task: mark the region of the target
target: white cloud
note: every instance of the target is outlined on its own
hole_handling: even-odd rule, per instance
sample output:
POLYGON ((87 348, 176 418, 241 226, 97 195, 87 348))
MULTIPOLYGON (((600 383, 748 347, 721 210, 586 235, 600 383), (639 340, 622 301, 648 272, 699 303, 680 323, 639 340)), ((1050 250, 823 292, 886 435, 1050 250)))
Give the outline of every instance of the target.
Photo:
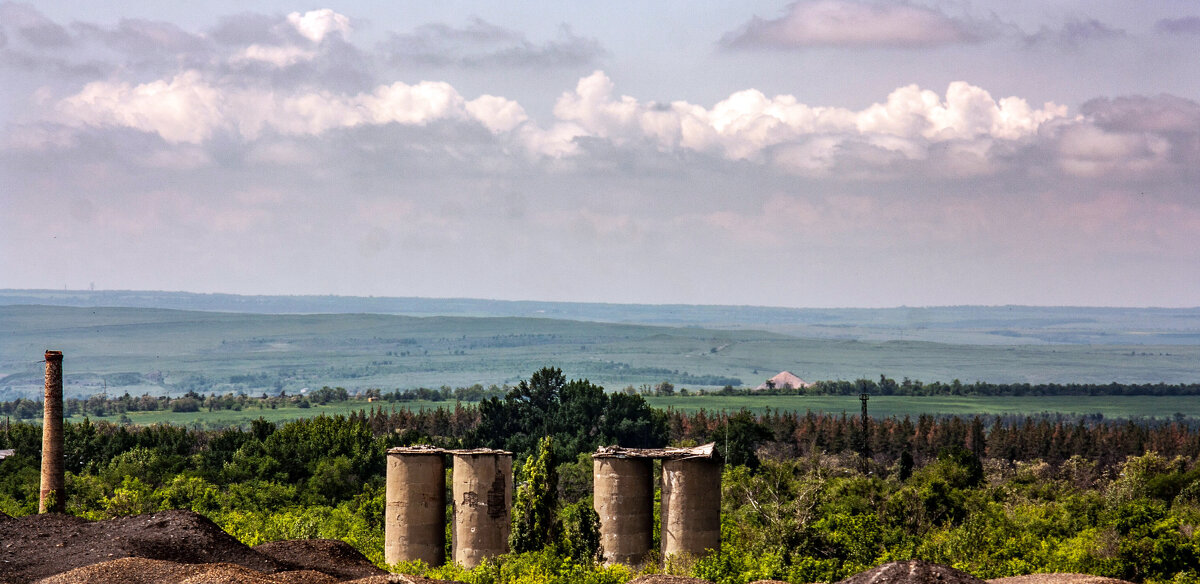
POLYGON ((323 92, 298 92, 288 96, 265 90, 225 87, 208 81, 197 71, 187 71, 173 78, 133 86, 127 83, 95 82, 86 85, 81 92, 58 102, 56 110, 60 120, 72 125, 100 127, 124 127, 157 134, 170 143, 200 143, 222 130, 237 131, 244 139, 255 139, 267 128, 286 135, 317 135, 333 129, 386 124, 424 125, 436 120, 447 119, 473 120, 496 132, 510 131, 525 120, 525 113, 517 103, 499 97, 485 96, 468 103, 447 83, 426 81, 411 85, 399 82, 379 86, 369 93, 342 95, 323 92))
POLYGON ((728 35, 721 41, 727 47, 766 47, 783 48, 824 46, 841 47, 903 47, 934 46, 970 42, 980 38, 980 27, 952 18, 937 10, 903 3, 867 3, 848 0, 798 1, 791 5, 783 16, 770 20, 754 18, 738 31, 728 35))
MULTIPOLYGON (((551 123, 539 126, 517 101, 486 94, 469 100, 446 82, 393 83, 355 94, 303 89, 289 91, 237 86, 227 78, 214 79, 191 69, 168 79, 139 84, 107 81, 90 82, 80 92, 54 102, 42 130, 30 125, 10 130, 9 147, 35 149, 73 144, 63 132, 46 130, 56 123, 70 127, 127 128, 157 135, 171 144, 199 144, 225 134, 251 142, 270 134, 286 137, 318 136, 337 129, 384 125, 425 126, 435 122, 472 125, 487 129, 494 137, 497 156, 523 155, 533 160, 581 157, 591 150, 580 145, 597 139, 629 153, 651 150, 670 155, 688 152, 772 166, 787 173, 817 177, 893 178, 919 171, 924 176, 959 177, 990 175, 1024 155, 1026 162, 1085 178, 1121 173, 1139 176, 1169 170, 1186 172, 1200 155, 1191 121, 1200 118, 1200 105, 1168 96, 1091 102, 1084 116, 1070 116, 1065 106, 1048 103, 1036 107, 1019 97, 994 98, 988 91, 965 82, 951 82, 943 94, 911 85, 898 88, 881 101, 858 110, 803 104, 793 95, 768 96, 754 89, 741 90, 709 107, 683 101, 656 103, 616 94, 612 80, 600 70, 579 80, 574 90, 559 96, 551 123), (1049 159, 1035 159, 1037 152, 1052 154, 1049 159)), ((268 148, 250 152, 274 160, 288 160, 295 154, 268 148)), ((206 159, 189 155, 181 163, 200 164, 206 159)), ((448 142, 447 150, 466 152, 448 142)))
POLYGON ((509 132, 529 119, 523 108, 517 103, 506 98, 489 95, 484 95, 465 104, 465 110, 495 133, 509 132))
POLYGON ((180 74, 169 81, 161 80, 133 86, 127 83, 95 82, 87 84, 82 91, 59 102, 58 109, 64 120, 84 125, 125 127, 158 134, 165 140, 172 143, 185 142, 197 143, 206 140, 221 123, 227 110, 223 105, 225 98, 223 92, 205 83, 198 72, 191 71, 180 74))
POLYGON ((617 142, 649 141, 662 150, 682 149, 716 152, 732 160, 761 159, 767 150, 782 148, 774 160, 800 171, 830 170, 841 148, 849 142, 862 143, 912 159, 923 159, 930 144, 966 140, 1022 140, 1034 135, 1044 123, 1066 117, 1068 108, 1051 103, 1035 108, 1016 96, 995 100, 987 91, 964 82, 951 82, 944 97, 913 85, 894 90, 884 103, 877 103, 859 111, 844 108, 810 106, 789 95, 769 97, 754 89, 739 91, 709 109, 682 101, 667 104, 643 103, 630 96, 614 97, 612 81, 600 71, 580 80, 574 92, 565 93, 555 106, 556 119, 576 125, 586 136, 605 138, 617 142))
POLYGON ((287 16, 287 21, 302 35, 314 43, 319 43, 331 33, 336 32, 344 36, 352 32, 349 18, 330 9, 326 8, 307 12, 302 15, 298 12, 293 12, 287 16))

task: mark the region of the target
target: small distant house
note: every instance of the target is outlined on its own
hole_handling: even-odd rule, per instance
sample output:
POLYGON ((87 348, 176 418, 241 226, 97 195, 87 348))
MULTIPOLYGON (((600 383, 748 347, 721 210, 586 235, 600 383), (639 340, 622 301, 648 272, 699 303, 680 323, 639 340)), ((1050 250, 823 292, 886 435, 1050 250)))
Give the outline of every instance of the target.
POLYGON ((756 390, 777 389, 800 389, 809 387, 813 385, 788 371, 782 371, 757 387, 756 390))

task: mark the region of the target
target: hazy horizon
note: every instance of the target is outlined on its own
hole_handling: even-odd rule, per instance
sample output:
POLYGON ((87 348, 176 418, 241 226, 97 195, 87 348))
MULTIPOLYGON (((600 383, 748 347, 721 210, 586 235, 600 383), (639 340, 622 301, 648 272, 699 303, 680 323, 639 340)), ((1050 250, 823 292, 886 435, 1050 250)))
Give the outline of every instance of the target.
POLYGON ((580 301, 549 299, 454 296, 376 295, 331 294, 246 294, 220 291, 202 292, 185 290, 113 289, 0 288, 0 292, 37 292, 75 294, 113 293, 201 295, 238 297, 305 298, 378 299, 412 299, 425 300, 554 304, 595 304, 599 305, 663 307, 667 306, 753 308, 796 310, 880 310, 938 308, 995 308, 1072 309, 1157 310, 1200 310, 1200 305, 1161 306, 1081 305, 988 304, 916 305, 846 306, 839 305, 819 306, 797 306, 754 304, 707 304, 668 302, 640 302, 580 301))
POLYGON ((246 295, 319 295, 819 308, 875 308, 948 306, 1195 307, 1200 301, 1200 106, 1200 6, 1182 0, 1029 2, 972 1, 766 0, 695 7, 687 2, 387 4, 340 0, 311 5, 275 0, 250 5, 214 0, 188 4, 48 1, 0 3, 0 285, 17 289, 179 290, 246 295))

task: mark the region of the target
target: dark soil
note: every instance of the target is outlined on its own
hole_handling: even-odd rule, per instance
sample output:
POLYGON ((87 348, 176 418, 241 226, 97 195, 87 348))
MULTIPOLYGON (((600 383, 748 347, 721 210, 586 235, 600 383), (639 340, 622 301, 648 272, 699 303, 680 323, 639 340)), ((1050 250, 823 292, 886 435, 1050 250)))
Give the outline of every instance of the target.
POLYGON ((314 539, 312 540, 292 540, 272 542, 254 546, 253 550, 283 564, 302 569, 318 570, 341 579, 352 579, 389 574, 373 564, 357 550, 348 544, 339 540, 314 539))
POLYGON ((76 517, 57 514, 30 515, 5 522, 0 559, 0 582, 22 584, 81 567, 124 557, 155 559, 192 564, 221 562, 239 565, 262 573, 274 573, 286 567, 254 551, 226 533, 204 516, 188 511, 166 511, 156 513, 91 522, 76 517))
POLYGON ((204 516, 188 511, 166 511, 157 513, 92 522, 80 518, 58 514, 33 515, 17 518, 0 518, 0 583, 7 584, 110 584, 172 583, 183 584, 241 583, 256 584, 324 584, 353 581, 363 584, 407 583, 418 584, 444 584, 440 581, 390 574, 374 566, 346 543, 326 540, 295 540, 265 544, 254 550, 232 537, 204 516))

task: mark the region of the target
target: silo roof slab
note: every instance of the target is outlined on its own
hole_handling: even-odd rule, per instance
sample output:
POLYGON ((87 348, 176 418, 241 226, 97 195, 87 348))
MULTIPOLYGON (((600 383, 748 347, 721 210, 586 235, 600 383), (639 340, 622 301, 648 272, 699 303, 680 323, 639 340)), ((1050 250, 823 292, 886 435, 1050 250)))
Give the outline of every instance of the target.
POLYGON ((709 458, 716 458, 715 443, 709 443, 700 446, 683 448, 642 449, 628 448, 617 446, 602 446, 591 456, 594 458, 642 458, 675 460, 682 459, 709 458))
POLYGON ((445 449, 429 445, 416 445, 412 446, 405 446, 389 448, 386 454, 395 454, 418 455, 422 454, 435 455, 440 455, 447 452, 445 449))
POLYGON ((454 455, 505 455, 512 456, 513 452, 499 449, 477 448, 475 449, 453 449, 445 450, 445 452, 454 455))

